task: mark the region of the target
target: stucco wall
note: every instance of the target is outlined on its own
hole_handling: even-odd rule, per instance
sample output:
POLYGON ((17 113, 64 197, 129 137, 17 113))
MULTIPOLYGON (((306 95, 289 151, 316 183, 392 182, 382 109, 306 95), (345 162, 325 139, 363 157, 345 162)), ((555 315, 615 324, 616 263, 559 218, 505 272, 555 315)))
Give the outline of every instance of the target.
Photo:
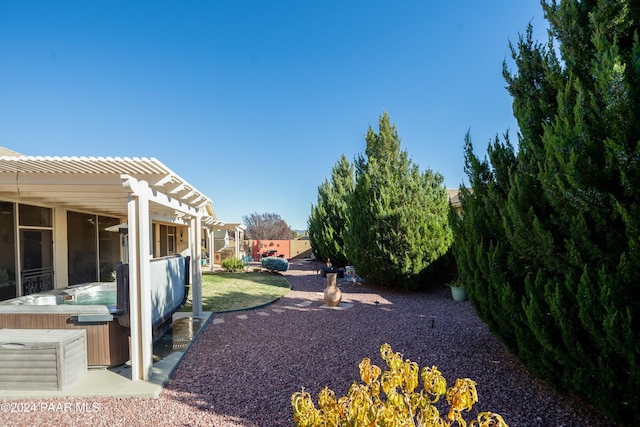
POLYGON ((310 244, 310 240, 290 240, 290 258, 307 258, 311 257, 312 252, 310 244))
POLYGON ((290 258, 290 240, 252 240, 252 251, 254 260, 259 260, 262 253, 271 250, 276 250, 277 252, 276 256, 283 256, 288 259, 290 258))
POLYGON ((309 240, 244 240, 245 248, 250 249, 254 260, 260 260, 261 254, 269 250, 277 250, 277 256, 283 255, 286 259, 311 257, 311 248, 309 240))

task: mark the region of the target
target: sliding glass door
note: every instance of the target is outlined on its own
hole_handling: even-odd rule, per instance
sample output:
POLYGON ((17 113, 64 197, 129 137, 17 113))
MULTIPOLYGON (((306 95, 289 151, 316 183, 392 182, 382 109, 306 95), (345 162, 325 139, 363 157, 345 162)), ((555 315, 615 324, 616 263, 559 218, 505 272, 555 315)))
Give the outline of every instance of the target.
POLYGON ((27 295, 53 289, 53 242, 51 230, 34 230, 22 229, 20 232, 21 261, 22 265, 21 270, 21 275, 23 287, 23 295, 27 295))
POLYGON ((20 204, 19 210, 20 266, 22 289, 22 294, 27 295, 53 289, 53 246, 52 209, 20 204))
POLYGON ((14 203, 0 201, 0 301, 17 297, 16 278, 16 256, 15 233, 15 220, 14 203))

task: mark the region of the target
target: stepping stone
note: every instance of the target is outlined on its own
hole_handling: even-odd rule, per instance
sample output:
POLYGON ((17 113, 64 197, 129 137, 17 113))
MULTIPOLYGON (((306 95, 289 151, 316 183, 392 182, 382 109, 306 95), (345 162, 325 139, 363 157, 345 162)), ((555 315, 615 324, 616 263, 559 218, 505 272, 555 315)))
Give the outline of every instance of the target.
POLYGON ((214 326, 216 324, 221 324, 225 322, 223 318, 214 318, 213 321, 214 326))
POLYGON ((275 308, 271 310, 277 313, 282 313, 286 310, 279 309, 275 309, 275 308))
POLYGON ((236 317, 239 319, 244 320, 248 319, 248 316, 246 315, 237 315, 236 317))
POLYGON ((346 309, 351 308, 355 305, 351 303, 345 303, 341 302, 338 306, 334 307, 330 307, 325 304, 321 305, 320 308, 330 309, 337 310, 342 310, 346 309))
POLYGON ((307 311, 307 307, 300 306, 296 304, 294 305, 290 305, 283 307, 289 310, 303 311, 307 311))
POLYGON ((304 301, 302 302, 294 305, 301 307, 307 307, 311 305, 312 303, 312 301, 304 301))
POLYGON ((270 314, 266 312, 257 312, 258 315, 263 316, 269 316, 270 314))

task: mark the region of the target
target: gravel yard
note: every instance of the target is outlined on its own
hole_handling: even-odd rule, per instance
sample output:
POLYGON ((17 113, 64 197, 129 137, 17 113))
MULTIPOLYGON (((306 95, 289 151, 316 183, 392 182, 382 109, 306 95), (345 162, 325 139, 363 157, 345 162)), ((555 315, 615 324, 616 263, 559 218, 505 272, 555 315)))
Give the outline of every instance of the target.
POLYGON ((327 279, 317 276, 314 264, 302 261, 292 261, 286 275, 293 289, 274 304, 259 309, 215 315, 191 346, 160 397, 156 399, 122 399, 100 398, 2 402, 0 425, 17 426, 37 425, 150 426, 293 426, 290 396, 303 387, 315 397, 326 384, 339 395, 344 395, 353 381, 359 381, 358 364, 365 356, 384 369, 379 353, 380 344, 388 342, 394 350, 422 366, 436 365, 451 384, 459 377, 468 377, 477 382, 479 401, 474 410, 499 412, 510 426, 579 426, 602 427, 615 425, 576 397, 559 395, 529 375, 522 365, 491 334, 475 314, 469 302, 455 303, 446 286, 436 286, 427 293, 413 294, 368 288, 362 285, 340 282, 344 302, 354 304, 350 309, 323 309, 322 293, 327 279), (6 412, 11 405, 16 412, 6 412))

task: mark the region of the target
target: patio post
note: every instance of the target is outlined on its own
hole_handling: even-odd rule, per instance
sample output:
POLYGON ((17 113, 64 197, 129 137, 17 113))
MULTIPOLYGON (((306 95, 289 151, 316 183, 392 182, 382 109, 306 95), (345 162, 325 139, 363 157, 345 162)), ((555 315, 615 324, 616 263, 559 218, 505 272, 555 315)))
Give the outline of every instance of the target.
POLYGON ((132 177, 126 177, 122 184, 130 190, 128 201, 129 251, 130 317, 132 380, 148 380, 153 363, 152 318, 150 286, 150 260, 151 256, 150 237, 149 192, 148 182, 138 181, 132 177))
POLYGON ((200 213, 191 219, 191 230, 192 230, 190 242, 191 246, 192 262, 191 276, 192 290, 192 313, 194 317, 198 317, 202 315, 202 286, 201 247, 201 231, 202 223, 200 213))
POLYGON ((235 236, 234 237, 234 241, 235 257, 239 259, 241 258, 240 255, 240 241, 239 243, 240 235, 240 230, 239 226, 235 226, 237 227, 234 227, 235 236))

